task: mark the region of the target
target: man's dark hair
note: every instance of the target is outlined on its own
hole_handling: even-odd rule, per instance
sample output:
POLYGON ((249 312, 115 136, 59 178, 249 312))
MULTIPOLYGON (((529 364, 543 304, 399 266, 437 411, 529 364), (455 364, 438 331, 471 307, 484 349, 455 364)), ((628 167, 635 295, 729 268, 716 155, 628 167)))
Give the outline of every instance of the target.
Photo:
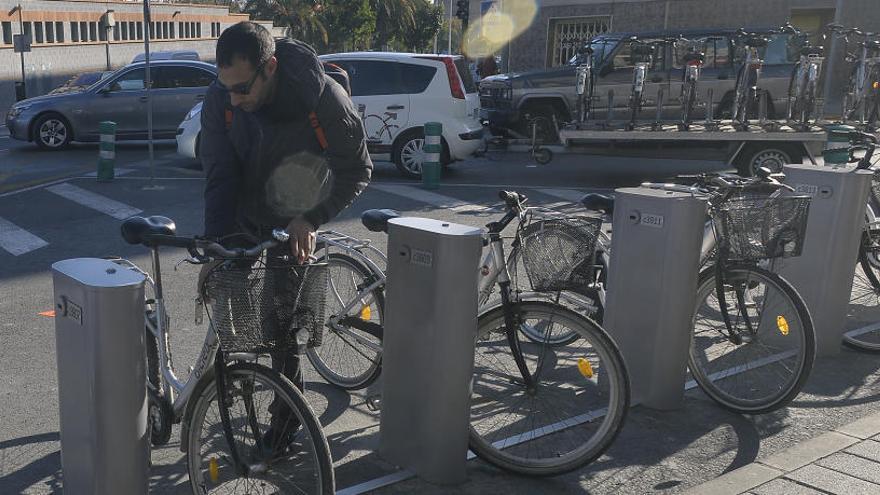
POLYGON ((217 65, 222 68, 231 66, 235 57, 243 58, 256 67, 268 60, 275 53, 275 43, 269 31, 261 25, 250 21, 242 21, 230 27, 223 31, 217 43, 216 50, 217 65))

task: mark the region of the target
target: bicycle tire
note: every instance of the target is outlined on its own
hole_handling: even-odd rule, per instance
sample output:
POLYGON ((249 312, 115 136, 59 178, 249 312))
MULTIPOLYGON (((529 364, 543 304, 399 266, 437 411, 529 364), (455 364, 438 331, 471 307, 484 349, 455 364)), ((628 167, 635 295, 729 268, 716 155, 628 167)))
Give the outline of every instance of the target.
MULTIPOLYGON (((313 449, 310 453, 315 465, 314 475, 301 477, 314 479, 313 490, 301 490, 296 493, 334 494, 335 488, 334 472, 328 443, 316 416, 302 395, 289 380, 279 373, 264 366, 252 363, 238 363, 227 367, 226 374, 229 387, 234 387, 233 382, 237 379, 244 379, 244 384, 257 383, 267 388, 252 387, 254 391, 270 393, 276 400, 280 398, 295 416, 302 426, 296 436, 302 439, 293 442, 311 445, 313 449)), ((205 480, 205 474, 214 483, 220 482, 220 475, 235 474, 225 472, 226 462, 221 466, 218 457, 211 457, 215 462, 208 461, 203 469, 202 446, 228 448, 218 413, 213 431, 215 445, 202 443, 203 424, 212 405, 216 405, 217 392, 216 381, 212 373, 209 379, 205 379, 191 399, 195 401, 189 421, 186 456, 191 488, 194 494, 212 493, 212 489, 205 480)), ((279 456, 270 461, 263 458, 251 460, 253 465, 266 470, 257 476, 231 480, 235 484, 234 489, 251 481, 266 490, 264 475, 278 469, 281 462, 279 456)), ((244 458, 255 455, 253 451, 256 440, 248 436, 252 417, 243 423, 232 418, 233 425, 242 426, 246 431, 235 436, 239 454, 244 458)), ((276 493, 293 493, 288 485, 283 485, 276 493)), ((295 454, 296 466, 301 465, 305 456, 295 454)), ((237 412, 234 402, 229 408, 231 413, 237 412)), ((250 390, 250 386, 243 387, 241 391, 250 390)))
MULTIPOLYGON (((693 320, 693 331, 688 365, 695 380, 710 398, 726 409, 743 414, 761 414, 773 411, 785 406, 799 393, 810 374, 815 357, 815 337, 812 319, 802 298, 791 284, 778 275, 757 266, 744 263, 734 263, 725 268, 725 284, 740 283, 753 290, 762 280, 766 287, 773 286, 778 293, 768 298, 766 289, 760 297, 763 313, 768 305, 779 301, 788 305, 783 312, 770 312, 770 323, 761 325, 769 320, 758 318, 757 330, 766 329, 774 322, 785 341, 791 341, 787 337, 793 333, 791 328, 798 329, 800 352, 795 353, 794 365, 784 369, 795 369, 793 376, 775 391, 754 397, 754 393, 762 385, 755 379, 746 380, 747 392, 751 392, 753 397, 746 397, 742 394, 734 394, 722 388, 723 384, 731 383, 729 379, 736 380, 748 371, 759 370, 764 366, 752 367, 756 362, 769 361, 764 365, 772 365, 788 359, 790 351, 773 353, 758 360, 748 360, 745 365, 730 366, 732 359, 717 359, 712 363, 702 361, 706 351, 700 350, 707 343, 707 349, 722 348, 733 343, 718 330, 725 327, 720 318, 720 310, 709 307, 704 302, 713 297, 717 297, 715 290, 715 266, 708 266, 700 274, 697 290, 696 307, 693 320), (701 331, 703 324, 713 322, 708 318, 715 318, 715 328, 709 328, 704 336, 701 331), (720 360, 721 370, 707 369, 710 364, 717 364, 720 360), (705 306, 707 315, 701 319, 701 311, 705 306), (714 375, 721 375, 719 380, 712 380, 714 375)), ((768 346, 777 336, 765 333, 748 337, 754 339, 744 345, 735 345, 737 349, 754 349, 757 344, 768 350, 773 350, 768 346)), ((732 325, 740 322, 735 305, 729 312, 732 325)), ((728 304, 734 303, 737 299, 729 294, 726 299, 728 304)), ((753 303, 758 300, 752 295, 753 303)))
MULTIPOLYGON (((868 320, 861 318, 861 313, 876 312, 880 307, 880 267, 870 259, 876 257, 876 253, 868 251, 874 244, 867 230, 863 235, 859 250, 853 281, 848 312, 848 318, 867 325, 861 329, 870 328, 875 319, 869 316, 868 320)), ((880 330, 858 331, 846 331, 843 336, 843 345, 855 350, 874 353, 880 353, 880 330)), ((874 251, 878 247, 873 247, 874 251)))
MULTIPOLYGON (((164 395, 161 373, 159 366, 159 357, 158 340, 145 324, 146 369, 148 392, 148 417, 151 445, 156 446, 162 446, 167 444, 170 440, 172 432, 173 413, 164 395)), ((156 311, 149 310, 144 314, 146 318, 156 325, 156 311)))
POLYGON ((816 81, 812 81, 808 80, 805 93, 806 95, 802 104, 802 114, 801 123, 805 125, 813 118, 813 112, 816 105, 816 81))
POLYGON ((487 366, 499 365, 507 369, 501 361, 501 357, 509 357, 512 362, 504 326, 504 307, 497 307, 478 318, 469 436, 469 446, 483 460, 502 469, 530 476, 553 476, 576 470, 601 456, 613 442, 623 426, 630 402, 629 379, 622 356, 612 338, 594 322, 565 307, 542 301, 528 301, 515 304, 515 310, 521 323, 549 318, 576 328, 581 338, 574 341, 592 346, 589 353, 555 346, 540 346, 530 342, 521 342, 523 354, 531 356, 533 350, 540 352, 539 383, 531 393, 487 366), (534 416, 506 425, 492 419, 499 415, 504 416, 503 400, 511 400, 518 406, 530 399, 533 407, 539 394, 545 402, 547 393, 560 396, 563 401, 533 412, 534 416), (544 358, 548 351, 553 352, 553 382, 540 381, 546 365, 544 358), (524 450, 526 454, 532 453, 544 445, 551 451, 543 457, 528 458, 520 454, 524 450), (587 378, 582 362, 587 360, 584 355, 599 363, 588 369, 599 371, 587 378), (584 440, 571 441, 580 431, 581 426, 594 431, 584 440), (492 336, 501 334, 497 341, 504 350, 490 350, 492 336), (510 430, 519 424, 531 431, 514 433, 510 430), (596 404, 574 404, 584 400, 597 400, 596 404), (567 445, 575 445, 571 451, 560 452, 567 445), (497 428, 494 433, 503 438, 496 440, 490 428, 497 428), (484 393, 495 391, 487 401, 484 393), (572 355, 580 358, 575 360, 563 359, 572 355), (574 416, 559 420, 570 413, 574 416), (550 424, 540 425, 541 420, 550 424), (518 400, 518 394, 526 398, 518 400))
MULTIPOLYGON (((357 390, 367 387, 376 380, 381 373, 381 354, 374 354, 367 346, 356 341, 352 336, 339 333, 326 324, 321 346, 307 348, 306 354, 312 365, 321 377, 329 383, 346 390, 357 390), (341 355, 343 359, 336 363, 329 363, 331 357, 341 355)), ((331 292, 327 299, 328 314, 332 315, 342 309, 358 292, 357 287, 372 276, 372 272, 366 265, 352 257, 341 253, 330 253, 321 260, 327 262, 330 273, 331 292), (334 283, 343 281, 344 273, 348 274, 348 287, 355 290, 345 301, 336 297, 338 290, 334 283)), ((384 293, 380 288, 372 291, 373 301, 360 308, 356 316, 376 324, 360 329, 350 326, 346 329, 381 347, 384 324, 384 293), (364 307, 370 308, 368 317, 364 318, 364 307)))
POLYGON ((731 110, 731 121, 744 121, 747 116, 747 110, 745 107, 745 101, 748 96, 747 82, 744 82, 744 77, 745 67, 743 64, 737 72, 737 77, 734 89, 734 98, 731 110))

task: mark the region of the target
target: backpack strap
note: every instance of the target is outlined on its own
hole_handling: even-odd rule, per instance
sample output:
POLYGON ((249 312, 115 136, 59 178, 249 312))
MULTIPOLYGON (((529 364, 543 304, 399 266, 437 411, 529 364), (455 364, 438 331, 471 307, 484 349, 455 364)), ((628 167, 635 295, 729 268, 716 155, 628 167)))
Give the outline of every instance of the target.
POLYGON ((328 149, 328 144, 325 133, 319 122, 316 112, 312 111, 308 115, 310 123, 315 133, 320 146, 324 150, 328 149))
POLYGON ((226 108, 225 111, 225 126, 227 131, 231 129, 233 120, 233 112, 231 108, 226 108))

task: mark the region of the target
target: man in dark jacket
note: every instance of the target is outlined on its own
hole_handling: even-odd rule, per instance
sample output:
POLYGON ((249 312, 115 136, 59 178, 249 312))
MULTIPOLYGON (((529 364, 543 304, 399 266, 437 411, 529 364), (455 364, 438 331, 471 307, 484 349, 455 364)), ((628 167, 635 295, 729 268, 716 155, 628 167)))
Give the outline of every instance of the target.
MULTIPOLYGON (((290 39, 275 41, 264 27, 252 22, 241 22, 225 30, 217 42, 216 55, 219 72, 218 80, 209 87, 201 114, 200 155, 207 178, 205 193, 205 235, 216 239, 241 232, 265 239, 273 228, 284 227, 290 234, 290 251, 301 262, 305 262, 314 249, 316 230, 348 206, 369 182, 373 166, 365 145, 363 126, 357 111, 345 90, 325 73, 315 51, 306 44, 290 39), (324 150, 309 116, 314 111, 326 141, 324 150)), ((273 415, 272 426, 263 443, 274 451, 292 441, 287 432, 272 431, 282 420, 287 426, 290 414, 274 403, 269 407, 273 415)), ((273 355, 272 366, 301 387, 300 357, 292 353, 273 355)), ((284 254, 278 250, 270 255, 284 254)))

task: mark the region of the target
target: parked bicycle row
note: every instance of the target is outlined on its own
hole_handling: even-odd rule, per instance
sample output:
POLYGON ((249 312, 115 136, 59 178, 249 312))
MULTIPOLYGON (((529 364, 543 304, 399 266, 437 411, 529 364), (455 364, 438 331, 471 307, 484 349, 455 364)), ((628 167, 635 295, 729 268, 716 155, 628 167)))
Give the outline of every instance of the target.
MULTIPOLYGON (((633 70, 629 100, 627 129, 632 130, 642 118, 642 110, 651 95, 646 94, 646 83, 654 77, 651 73, 656 57, 667 56, 666 46, 672 47, 671 56, 682 63, 681 89, 678 98, 681 107, 678 128, 686 131, 692 124, 696 106, 706 106, 706 126, 717 129, 718 123, 713 114, 715 106, 714 96, 730 98, 725 117, 730 118, 738 130, 750 130, 752 119, 757 119, 762 128, 779 129, 780 123, 770 119, 772 110, 767 94, 761 88, 761 73, 764 63, 763 54, 774 35, 787 35, 787 49, 798 57, 788 83, 787 104, 784 122, 797 129, 808 130, 823 114, 821 91, 826 50, 825 45, 813 45, 810 34, 787 24, 777 29, 751 33, 741 29, 732 36, 733 49, 742 54, 736 74, 736 82, 731 95, 715 95, 709 90, 705 101, 697 102, 701 71, 706 61, 707 47, 722 38, 711 36, 689 39, 682 36, 661 39, 632 37, 627 38, 633 70)), ((880 34, 870 33, 830 23, 820 37, 827 43, 830 37, 841 39, 844 44, 844 70, 850 76, 843 92, 842 121, 874 126, 880 117, 880 34)), ((596 44, 591 40, 585 43, 578 54, 575 85, 577 96, 576 124, 583 124, 596 119, 597 100, 605 95, 596 95, 596 44)), ((652 127, 656 130, 661 128, 665 100, 674 96, 664 94, 662 87, 653 102, 658 111, 652 127)), ((605 108, 605 123, 613 121, 614 93, 609 91, 605 108)))
MULTIPOLYGON (((146 275, 153 293, 145 303, 146 354, 152 444, 161 446, 170 440, 172 423, 182 423, 181 437, 194 493, 214 493, 236 485, 310 493, 332 493, 334 476, 327 441, 298 384, 263 363, 269 355, 278 363, 289 353, 304 353, 323 379, 345 390, 358 390, 373 384, 382 372, 386 274, 386 255, 367 240, 332 231, 319 232, 314 262, 298 266, 283 247, 288 235, 280 230, 261 240, 236 239, 226 244, 176 234, 174 223, 165 217, 133 218, 123 222, 123 235, 128 242, 151 248, 153 264, 150 274, 124 259, 116 262, 146 275), (176 324, 167 311, 174 303, 163 294, 159 250, 165 247, 186 248, 189 263, 211 266, 199 284, 196 321, 207 315, 206 342, 187 380, 180 380, 173 367, 170 333, 176 324)), ((483 260, 479 268, 479 306, 471 396, 470 447, 479 457, 503 469, 527 475, 556 475, 578 469, 600 457, 623 427, 631 399, 630 377, 613 329, 604 329, 609 290, 615 198, 591 193, 583 198, 581 215, 530 205, 526 195, 504 190, 499 194, 504 215, 486 225, 483 260)), ((720 174, 680 177, 676 184, 643 183, 645 188, 682 192, 705 200, 708 205, 700 254, 687 367, 704 392, 723 407, 742 414, 762 414, 787 406, 798 394, 808 379, 816 352, 816 333, 810 311, 797 289, 777 271, 780 260, 799 256, 804 246, 811 199, 783 182, 784 176, 765 170, 751 178, 720 174)), ((880 290, 880 182, 875 177, 855 272, 851 305, 877 299, 880 290)), ((869 169, 877 139, 854 130, 849 161, 859 161, 854 170, 869 169)), ((367 210, 361 220, 371 232, 388 232, 388 222, 399 215, 394 210, 367 210)), ((849 335, 844 343, 862 350, 880 351, 880 332, 875 329, 849 335)), ((381 395, 372 395, 369 406, 381 409, 381 395)))

